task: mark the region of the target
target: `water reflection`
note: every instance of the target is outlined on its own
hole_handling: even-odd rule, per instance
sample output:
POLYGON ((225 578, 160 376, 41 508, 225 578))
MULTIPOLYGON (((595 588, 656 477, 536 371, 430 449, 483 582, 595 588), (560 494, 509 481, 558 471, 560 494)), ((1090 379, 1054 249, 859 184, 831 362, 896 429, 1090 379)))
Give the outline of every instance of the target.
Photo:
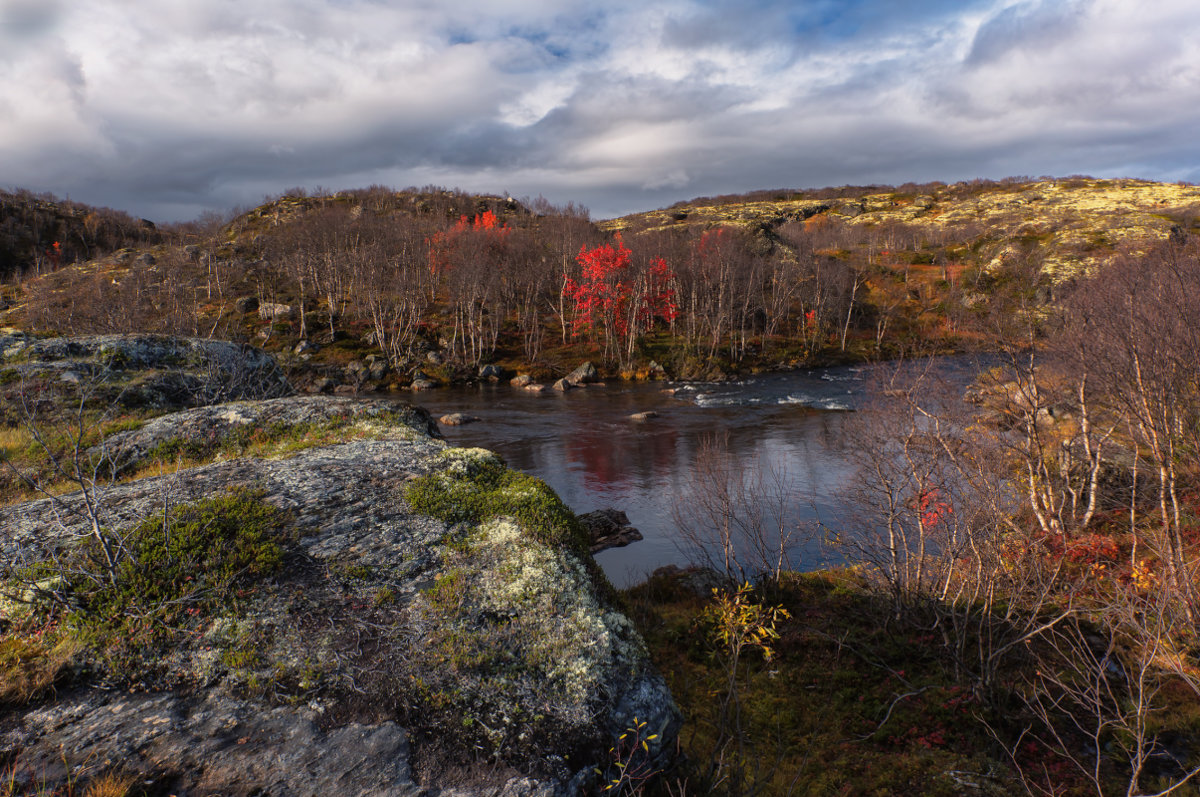
MULTIPOLYGON (((462 427, 443 427, 443 433, 452 444, 488 448, 500 454, 509 465, 542 478, 578 513, 611 506, 625 511, 646 539, 625 548, 602 552, 596 558, 617 585, 635 583, 661 564, 687 564, 675 537, 670 506, 684 496, 702 437, 723 432, 733 455, 745 468, 761 468, 765 462, 786 472, 792 501, 789 523, 835 523, 841 511, 840 493, 854 471, 843 449, 841 430, 848 413, 828 408, 852 408, 872 394, 873 370, 857 367, 773 375, 732 384, 684 386, 672 394, 660 384, 618 384, 537 395, 502 384, 431 391, 414 397, 436 417, 458 411, 483 419, 462 427), (629 415, 653 411, 659 416, 641 423, 629 415)), ((794 552, 793 563, 807 569, 835 561, 830 551, 813 542, 794 552)), ((963 373, 974 373, 974 365, 963 365, 963 373)))

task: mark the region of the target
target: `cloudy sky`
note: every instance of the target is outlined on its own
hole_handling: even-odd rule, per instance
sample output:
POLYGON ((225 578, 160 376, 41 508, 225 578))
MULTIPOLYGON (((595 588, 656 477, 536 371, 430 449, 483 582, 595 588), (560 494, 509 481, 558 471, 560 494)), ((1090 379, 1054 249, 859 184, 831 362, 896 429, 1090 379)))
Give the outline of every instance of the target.
POLYGON ((1190 0, 490 0, 0 0, 0 188, 24 187, 118 208, 162 222, 253 203, 293 186, 436 185, 584 203, 600 219, 696 196, 770 188, 1076 173, 1200 181, 1200 14, 1190 0))

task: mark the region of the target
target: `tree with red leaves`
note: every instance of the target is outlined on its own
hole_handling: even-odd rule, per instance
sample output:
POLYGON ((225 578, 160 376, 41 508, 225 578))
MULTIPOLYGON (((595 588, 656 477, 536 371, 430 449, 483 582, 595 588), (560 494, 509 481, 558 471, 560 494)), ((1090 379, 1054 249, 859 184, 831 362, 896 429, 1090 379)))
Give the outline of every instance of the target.
POLYGON ((600 245, 590 250, 584 245, 576 259, 582 269, 580 281, 566 277, 564 292, 573 303, 574 317, 573 328, 576 333, 586 330, 592 333, 594 340, 598 332, 603 335, 606 356, 614 350, 620 351, 626 360, 631 359, 638 338, 651 327, 658 317, 671 324, 678 315, 673 284, 675 276, 663 257, 652 258, 641 273, 634 271, 632 253, 618 234, 613 243, 600 245))

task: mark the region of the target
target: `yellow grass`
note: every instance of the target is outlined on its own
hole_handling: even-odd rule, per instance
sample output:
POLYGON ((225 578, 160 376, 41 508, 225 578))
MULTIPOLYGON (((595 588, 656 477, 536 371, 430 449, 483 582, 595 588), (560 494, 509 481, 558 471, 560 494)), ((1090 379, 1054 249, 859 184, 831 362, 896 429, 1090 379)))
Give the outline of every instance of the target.
POLYGON ((7 459, 17 456, 20 452, 24 452, 33 441, 32 436, 26 428, 18 426, 9 428, 0 428, 0 457, 7 459))

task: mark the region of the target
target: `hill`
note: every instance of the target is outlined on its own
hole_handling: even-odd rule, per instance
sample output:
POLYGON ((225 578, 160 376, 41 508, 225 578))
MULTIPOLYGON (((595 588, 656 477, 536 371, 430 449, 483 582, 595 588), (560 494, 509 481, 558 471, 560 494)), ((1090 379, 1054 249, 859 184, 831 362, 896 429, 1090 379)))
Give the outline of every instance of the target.
POLYGON ((605 230, 638 233, 726 225, 754 228, 775 228, 791 222, 822 218, 835 220, 865 233, 873 230, 887 239, 900 239, 909 251, 951 257, 983 256, 989 264, 998 255, 1016 248, 1036 250, 1046 271, 1058 281, 1084 274, 1123 244, 1139 245, 1168 238, 1172 231, 1200 232, 1200 186, 1127 179, 1104 180, 1073 176, 1063 179, 972 181, 952 184, 934 183, 898 187, 829 188, 803 192, 779 191, 713 198, 703 197, 677 203, 669 208, 630 215, 600 223, 605 230))
POLYGON ((37 249, 51 237, 88 243, 65 243, 57 260, 20 260, 23 282, 0 287, 0 324, 63 334, 158 332, 253 342, 280 356, 298 384, 317 390, 391 388, 477 379, 486 365, 490 373, 528 373, 542 382, 564 376, 583 360, 597 361, 610 376, 666 375, 687 379, 896 356, 916 350, 944 352, 997 346, 1005 334, 998 319, 1013 301, 1054 302, 1073 284, 1116 255, 1142 252, 1164 239, 1186 240, 1200 229, 1200 187, 1078 177, 769 192, 686 201, 672 207, 594 223, 583 209, 431 188, 396 191, 379 187, 313 196, 294 190, 217 227, 193 224, 157 231, 116 214, 18 194, 0 206, 0 229, 18 229, 42 218, 50 232, 11 237, 37 249))

